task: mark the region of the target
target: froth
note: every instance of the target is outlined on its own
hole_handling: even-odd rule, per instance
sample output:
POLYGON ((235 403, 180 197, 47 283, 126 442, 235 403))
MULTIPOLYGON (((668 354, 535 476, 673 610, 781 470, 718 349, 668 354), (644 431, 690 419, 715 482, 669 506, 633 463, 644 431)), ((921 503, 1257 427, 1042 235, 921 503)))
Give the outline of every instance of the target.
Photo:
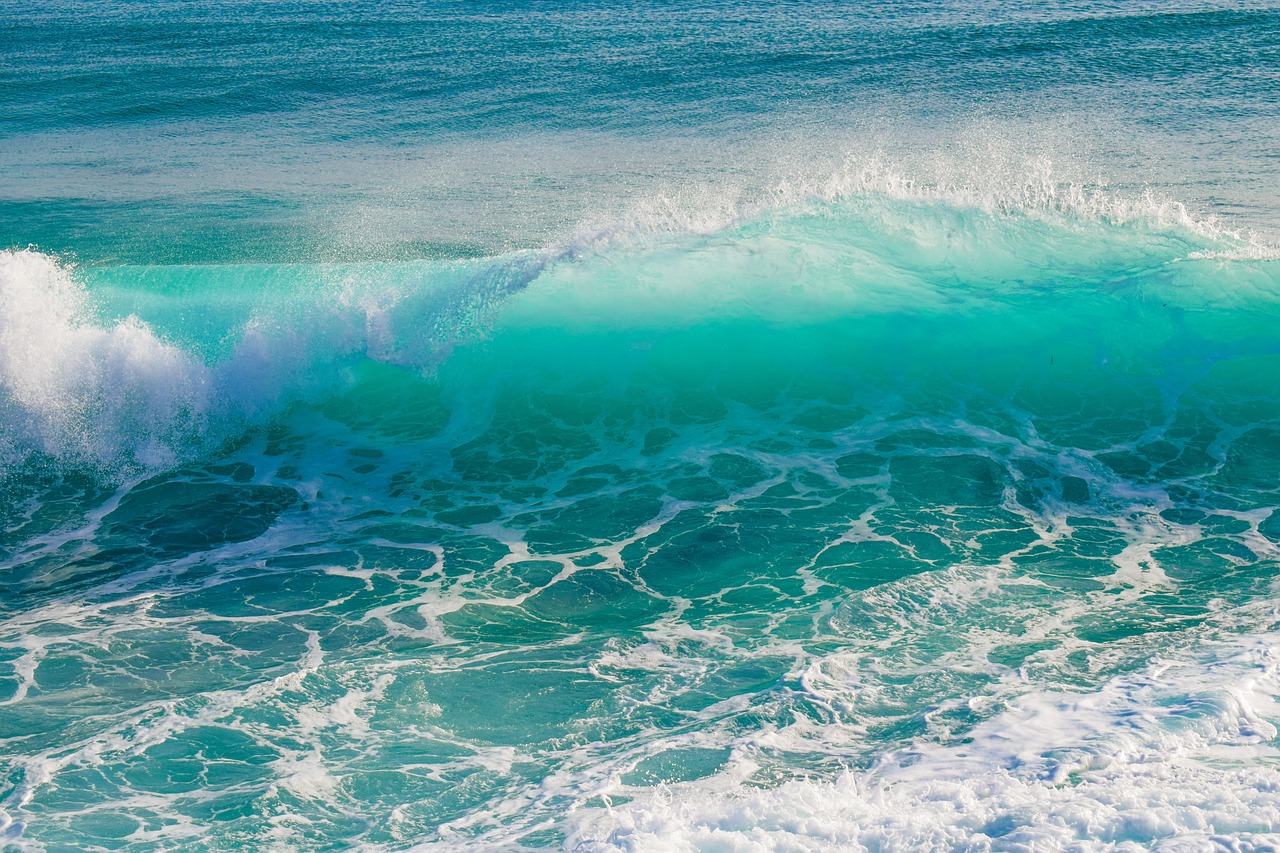
POLYGON ((70 270, 46 255, 26 250, 0 252, 0 296, 5 308, 0 314, 0 409, 3 419, 6 462, 30 449, 96 466, 116 461, 124 448, 143 465, 165 464, 178 451, 186 435, 209 414, 211 377, 208 368, 190 355, 158 338, 147 324, 133 317, 109 324, 95 324, 86 292, 73 278, 70 270))
POLYGON ((1197 849, 1272 849, 1280 840, 1280 773, 1258 757, 1270 754, 1280 686, 1276 634, 1225 643, 1187 660, 1155 661, 1142 672, 1118 676, 1088 695, 1039 691, 1022 697, 956 744, 927 744, 887 755, 868 772, 849 772, 835 780, 799 780, 766 790, 743 784, 731 774, 657 789, 623 805, 582 814, 569 846, 580 851, 642 850, 912 850, 917 849, 1056 850, 1197 849), (1230 837, 1236 846, 1214 847, 1230 837))

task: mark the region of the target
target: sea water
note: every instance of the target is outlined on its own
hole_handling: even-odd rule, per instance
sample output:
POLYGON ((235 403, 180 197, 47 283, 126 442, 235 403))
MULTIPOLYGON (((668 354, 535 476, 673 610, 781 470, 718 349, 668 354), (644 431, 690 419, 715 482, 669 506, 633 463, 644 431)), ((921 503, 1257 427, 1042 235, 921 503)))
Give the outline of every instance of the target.
POLYGON ((455 2, 3 2, 0 24, 0 842, 17 850, 487 850, 666 851, 1275 849, 1280 839, 1280 15, 1270 3, 1162 2, 455 2))

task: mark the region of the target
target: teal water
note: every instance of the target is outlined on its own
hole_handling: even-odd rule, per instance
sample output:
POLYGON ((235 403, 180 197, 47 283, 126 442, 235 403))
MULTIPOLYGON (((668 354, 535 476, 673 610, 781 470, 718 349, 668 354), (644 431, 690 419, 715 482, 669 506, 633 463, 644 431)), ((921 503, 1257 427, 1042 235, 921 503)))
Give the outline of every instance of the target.
POLYGON ((17 850, 1266 850, 1280 843, 1280 267, 1276 221, 1280 18, 1267 6, 1180 4, 605 4, 87 4, 5 8, 0 65, 0 839, 17 850))

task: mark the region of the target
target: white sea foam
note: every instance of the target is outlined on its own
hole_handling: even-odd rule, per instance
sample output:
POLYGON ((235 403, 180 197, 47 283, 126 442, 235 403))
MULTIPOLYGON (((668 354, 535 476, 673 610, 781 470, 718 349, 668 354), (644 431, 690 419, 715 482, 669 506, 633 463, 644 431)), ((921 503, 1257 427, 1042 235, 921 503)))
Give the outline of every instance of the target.
POLYGON ((1265 850, 1280 844, 1280 776, 1274 744, 1280 712, 1280 634, 1263 634, 1232 642, 1214 643, 1191 655, 1155 660, 1137 672, 1115 676, 1088 694, 1041 690, 1025 694, 960 740, 948 743, 926 742, 885 756, 867 772, 851 771, 836 779, 800 779, 772 788, 755 787, 730 773, 647 791, 617 790, 633 801, 579 814, 568 846, 578 851, 971 850, 1265 850))

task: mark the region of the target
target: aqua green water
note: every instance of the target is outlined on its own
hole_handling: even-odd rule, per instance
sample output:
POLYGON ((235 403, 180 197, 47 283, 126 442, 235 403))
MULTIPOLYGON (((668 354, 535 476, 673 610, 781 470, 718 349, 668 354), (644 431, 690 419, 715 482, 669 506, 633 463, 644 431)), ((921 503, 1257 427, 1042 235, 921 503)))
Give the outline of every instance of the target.
POLYGON ((16 849, 1128 850, 1263 849, 1280 842, 1280 653, 1275 575, 1280 548, 1280 273, 1271 237, 1275 14, 1265 9, 834 7, 306 7, 100 6, 19 14, 3 54, 6 157, 0 262, 0 829, 16 849), (903 102, 864 126, 839 117, 841 104, 903 102), (1109 110, 1118 97, 1142 113, 1129 125, 1109 110), (406 186, 415 159, 438 171, 406 186), (82 79, 59 71, 88 56, 82 79))

